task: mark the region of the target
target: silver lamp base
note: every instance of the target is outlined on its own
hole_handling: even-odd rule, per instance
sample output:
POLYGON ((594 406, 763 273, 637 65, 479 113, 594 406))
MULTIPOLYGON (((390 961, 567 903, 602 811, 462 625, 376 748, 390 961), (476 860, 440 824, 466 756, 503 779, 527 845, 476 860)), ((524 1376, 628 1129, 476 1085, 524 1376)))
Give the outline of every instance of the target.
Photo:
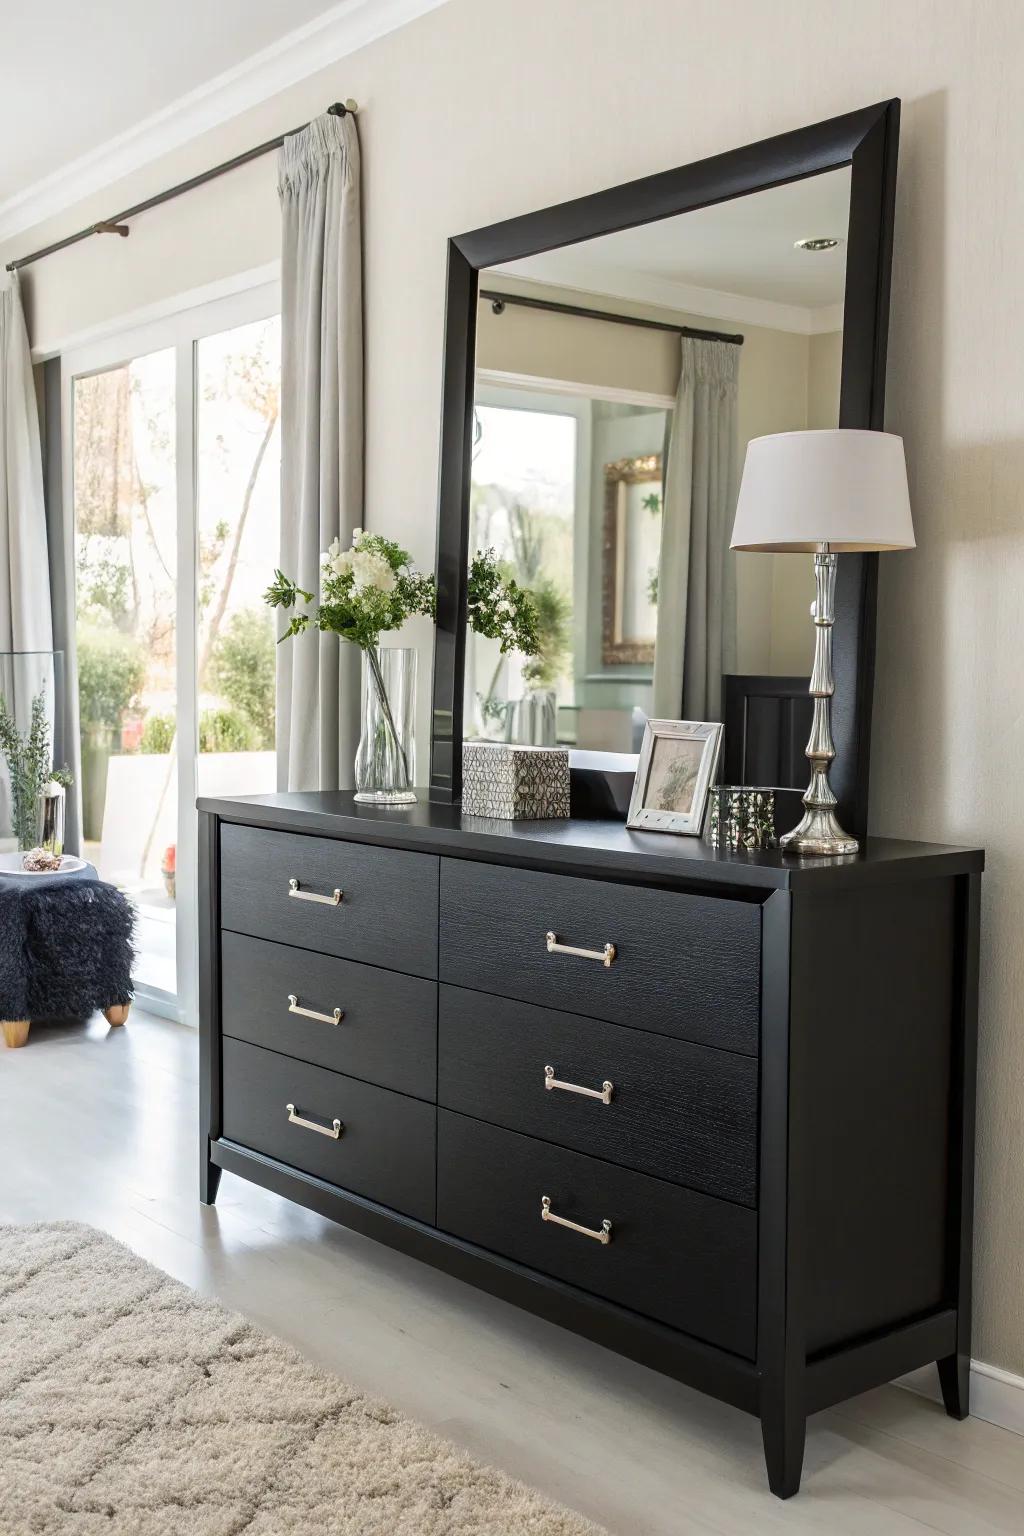
POLYGON ((811 613, 815 628, 815 656, 809 690, 814 706, 811 735, 805 752, 811 766, 811 781, 803 797, 805 813, 798 826, 780 838, 780 847, 787 853, 827 856, 856 854, 859 850, 859 842, 842 829, 835 815, 837 800, 828 781, 828 768, 836 755, 830 725, 830 704, 834 689, 832 662, 832 635, 837 556, 823 543, 815 555, 816 598, 811 613))
POLYGON ((859 845, 858 840, 844 832, 831 809, 807 809, 798 826, 780 838, 780 845, 785 852, 814 855, 840 855, 858 853, 859 845))

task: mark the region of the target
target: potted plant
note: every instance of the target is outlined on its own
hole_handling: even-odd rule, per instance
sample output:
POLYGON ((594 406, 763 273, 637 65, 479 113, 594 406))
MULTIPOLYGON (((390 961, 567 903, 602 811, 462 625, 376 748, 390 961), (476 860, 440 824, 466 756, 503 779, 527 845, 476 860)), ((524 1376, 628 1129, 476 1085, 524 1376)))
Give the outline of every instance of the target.
POLYGON ((171 844, 165 849, 161 864, 161 873, 166 894, 173 902, 176 897, 176 844, 171 844))
MULTIPOLYGON (((37 846, 41 836, 41 810, 44 790, 56 801, 72 781, 68 769, 53 769, 44 687, 32 699, 29 727, 25 733, 19 730, 4 698, 0 695, 0 748, 6 761, 9 776, 12 826, 19 851, 27 851, 37 846)), ((63 816, 59 828, 54 824, 47 837, 53 844, 52 850, 59 858, 63 845, 63 816)))

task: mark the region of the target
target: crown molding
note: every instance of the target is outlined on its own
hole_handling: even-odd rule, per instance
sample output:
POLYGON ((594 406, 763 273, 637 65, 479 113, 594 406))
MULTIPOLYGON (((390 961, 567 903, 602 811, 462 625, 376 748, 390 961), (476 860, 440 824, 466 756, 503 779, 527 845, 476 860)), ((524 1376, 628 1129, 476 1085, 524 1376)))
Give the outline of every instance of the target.
POLYGON ((537 286, 587 293, 610 300, 624 299, 674 313, 715 320, 723 325, 750 325, 808 336, 842 328, 843 305, 825 306, 817 309, 677 282, 633 269, 614 269, 578 258, 570 267, 561 248, 548 263, 545 253, 536 254, 519 263, 490 268, 488 272, 537 286), (528 262, 529 272, 522 270, 528 262))
POLYGON ((383 36, 445 4, 447 0, 341 0, 323 14, 252 55, 118 135, 0 203, 0 241, 4 241, 48 219, 213 128, 237 116, 383 36))

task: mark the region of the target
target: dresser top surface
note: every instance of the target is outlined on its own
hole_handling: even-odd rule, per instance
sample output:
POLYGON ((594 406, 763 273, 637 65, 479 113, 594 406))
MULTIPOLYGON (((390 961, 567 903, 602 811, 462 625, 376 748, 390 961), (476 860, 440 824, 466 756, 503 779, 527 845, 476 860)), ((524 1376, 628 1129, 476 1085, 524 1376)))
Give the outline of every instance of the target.
POLYGON ((481 858, 587 876, 615 876, 752 889, 828 890, 901 879, 939 877, 980 871, 985 863, 982 850, 899 840, 869 838, 860 854, 838 858, 793 857, 780 851, 738 852, 713 848, 701 838, 635 831, 614 820, 580 819, 514 822, 463 815, 458 807, 430 802, 424 790, 415 806, 383 807, 356 804, 351 791, 283 793, 198 799, 198 808, 229 821, 458 857, 481 858))

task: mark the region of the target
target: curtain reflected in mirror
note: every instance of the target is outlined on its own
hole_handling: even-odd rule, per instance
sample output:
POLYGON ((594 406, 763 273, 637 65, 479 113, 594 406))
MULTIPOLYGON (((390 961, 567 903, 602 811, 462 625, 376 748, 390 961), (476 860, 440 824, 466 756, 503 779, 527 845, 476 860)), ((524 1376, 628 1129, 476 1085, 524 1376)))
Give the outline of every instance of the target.
POLYGON ((530 592, 538 618, 538 654, 499 653, 498 642, 468 633, 465 678, 466 735, 541 745, 560 743, 607 751, 636 752, 647 717, 722 721, 728 679, 809 674, 807 611, 813 595, 812 562, 801 555, 734 555, 728 547, 746 442, 767 433, 837 425, 850 172, 844 169, 531 257, 480 274, 469 556, 492 550, 505 573, 530 592))

